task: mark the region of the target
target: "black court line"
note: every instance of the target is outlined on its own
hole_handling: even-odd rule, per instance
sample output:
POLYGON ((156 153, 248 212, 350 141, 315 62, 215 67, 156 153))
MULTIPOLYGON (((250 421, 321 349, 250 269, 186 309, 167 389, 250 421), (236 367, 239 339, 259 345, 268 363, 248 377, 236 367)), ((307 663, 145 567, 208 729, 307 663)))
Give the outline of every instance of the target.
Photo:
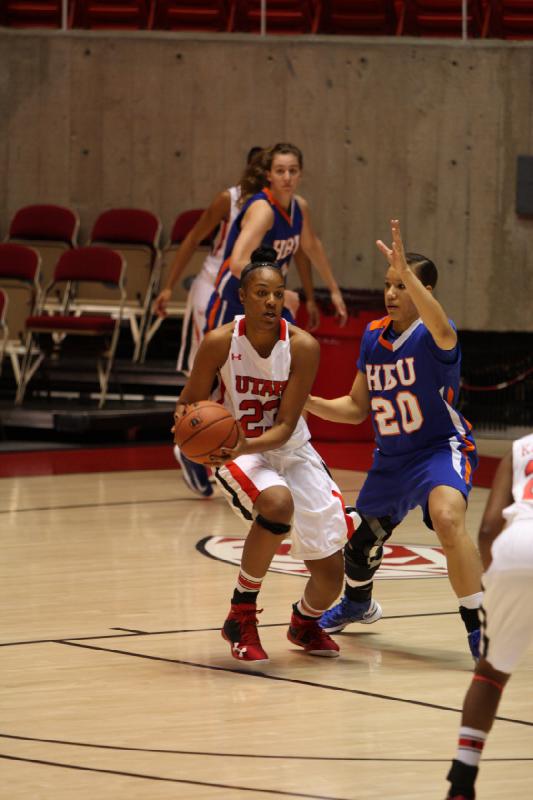
POLYGON ((260 793, 282 797, 306 798, 310 800, 354 800, 351 798, 345 798, 288 791, 277 789, 267 789, 250 786, 234 785, 193 780, 171 778, 155 775, 89 767, 80 765, 14 756, 0 753, 0 759, 22 762, 27 763, 102 774, 147 780, 206 787, 217 789, 226 789, 237 791, 260 793))
POLYGON ((93 503, 37 507, 10 509, 0 509, 0 514, 10 514, 30 512, 36 512, 65 510, 114 507, 164 503, 177 503, 194 501, 196 499, 201 499, 203 498, 185 497, 184 498, 176 497, 167 499, 144 499, 124 501, 115 501, 104 503, 93 503))
MULTIPOLYGON (((461 714, 463 709, 413 699, 405 698, 357 689, 318 683, 306 680, 272 675, 258 670, 241 669, 205 664, 178 659, 174 659, 133 652, 101 647, 64 640, 56 643, 68 646, 138 658, 220 672, 239 674, 277 682, 331 691, 400 703, 461 714)), ((529 727, 533 727, 533 722, 511 718, 496 716, 495 719, 529 727)))
MULTIPOLYGON (((220 631, 220 625, 207 628, 197 628, 175 629, 156 631, 133 631, 125 633, 115 634, 105 634, 85 636, 64 636, 48 639, 26 640, 0 643, 0 647, 7 647, 40 644, 55 643, 67 641, 87 641, 120 638, 126 638, 134 636, 154 636, 187 633, 198 633, 220 631)), ((380 622, 385 622, 389 620, 450 615, 457 615, 458 611, 450 612, 433 612, 387 616, 381 618, 380 622)), ((287 622, 275 623, 259 625, 260 628, 280 627, 287 626, 287 622)), ((110 630, 129 631, 131 629, 120 628, 113 628, 110 630)), ((350 635, 350 631, 342 634, 343 636, 350 635)), ((359 635, 363 634, 362 630, 359 635)))
POLYGON ((131 629, 120 627, 112 627, 111 630, 121 631, 126 632, 131 634, 142 635, 150 635, 147 632, 136 629, 131 629))
MULTIPOLYGON (((83 748, 146 753, 210 757, 269 760, 286 760, 336 762, 370 762, 403 763, 449 763, 450 758, 362 757, 314 756, 281 754, 283 755, 200 751, 179 749, 138 747, 110 745, 73 741, 15 735, 0 732, 0 738, 23 741, 63 745, 83 748)), ((491 762, 514 762, 533 761, 533 757, 495 757, 482 759, 484 763, 491 762)))

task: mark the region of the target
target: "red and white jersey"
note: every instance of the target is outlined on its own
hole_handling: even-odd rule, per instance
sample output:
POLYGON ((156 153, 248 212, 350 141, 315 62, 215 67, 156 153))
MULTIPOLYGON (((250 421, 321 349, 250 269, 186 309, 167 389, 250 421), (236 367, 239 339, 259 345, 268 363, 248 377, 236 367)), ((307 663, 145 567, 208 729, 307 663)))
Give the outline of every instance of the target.
POLYGON ((512 491, 514 503, 503 510, 503 515, 509 524, 520 521, 529 521, 533 523, 533 433, 513 442, 512 461, 513 476, 512 491))
POLYGON ((208 277, 213 285, 223 261, 228 235, 233 223, 240 211, 238 204, 241 194, 241 190, 240 186, 232 186, 227 189, 230 196, 230 212, 228 217, 221 222, 212 246, 210 252, 205 259, 200 274, 204 277, 208 277))
MULTIPOLYGON (((282 396, 289 379, 291 363, 291 345, 289 333, 289 325, 284 319, 280 319, 280 337, 267 358, 260 356, 246 336, 246 321, 244 316, 236 316, 228 358, 220 369, 221 385, 221 399, 225 406, 241 424, 246 438, 256 438, 274 425, 282 396)), ((300 417, 291 438, 279 449, 280 451, 293 450, 300 447, 311 438, 305 419, 300 417)))

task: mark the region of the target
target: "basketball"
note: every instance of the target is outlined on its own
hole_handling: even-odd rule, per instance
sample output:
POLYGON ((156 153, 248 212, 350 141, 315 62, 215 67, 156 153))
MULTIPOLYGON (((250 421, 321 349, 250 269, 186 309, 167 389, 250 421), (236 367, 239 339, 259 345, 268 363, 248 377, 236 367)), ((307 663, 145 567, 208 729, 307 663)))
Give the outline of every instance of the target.
POLYGON ((212 401, 199 401, 188 406, 187 411, 175 425, 174 440, 182 452, 188 459, 201 464, 209 464, 209 456, 218 452, 222 447, 231 448, 236 445, 239 437, 239 428, 238 423, 228 410, 220 404, 212 401))

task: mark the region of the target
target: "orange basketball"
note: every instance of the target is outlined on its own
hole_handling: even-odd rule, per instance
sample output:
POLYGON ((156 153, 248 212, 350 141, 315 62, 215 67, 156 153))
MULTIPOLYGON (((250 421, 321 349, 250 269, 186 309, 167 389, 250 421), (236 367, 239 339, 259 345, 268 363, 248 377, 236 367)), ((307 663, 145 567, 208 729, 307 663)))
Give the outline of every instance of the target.
POLYGON ((221 404, 210 401, 200 401, 187 406, 187 411, 175 425, 174 440, 184 455, 191 460, 203 464, 209 464, 209 456, 216 453, 222 448, 233 448, 237 443, 239 436, 239 428, 238 423, 228 410, 221 404))

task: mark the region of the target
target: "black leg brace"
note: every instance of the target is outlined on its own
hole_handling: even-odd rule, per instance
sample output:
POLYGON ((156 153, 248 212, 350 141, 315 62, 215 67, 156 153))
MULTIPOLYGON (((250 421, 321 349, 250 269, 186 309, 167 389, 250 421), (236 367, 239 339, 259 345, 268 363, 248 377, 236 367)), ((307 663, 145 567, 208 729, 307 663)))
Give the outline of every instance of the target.
MULTIPOLYGON (((364 515, 357 511, 361 521, 344 549, 345 569, 345 576, 359 585, 354 587, 346 583, 346 595, 349 599, 359 602, 364 602, 370 599, 372 594, 372 580, 375 573, 381 564, 383 556, 383 546, 392 534, 393 526, 389 516, 378 518, 364 515)), ((353 515, 357 510, 353 507, 346 507, 346 513, 353 515)))

